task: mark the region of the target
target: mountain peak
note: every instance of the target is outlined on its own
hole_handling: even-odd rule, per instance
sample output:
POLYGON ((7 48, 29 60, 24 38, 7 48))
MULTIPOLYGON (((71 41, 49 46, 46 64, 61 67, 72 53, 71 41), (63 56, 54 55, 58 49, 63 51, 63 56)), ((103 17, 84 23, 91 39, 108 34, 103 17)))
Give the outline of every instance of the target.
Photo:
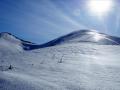
POLYGON ((105 45, 120 45, 120 38, 118 37, 108 35, 103 33, 99 33, 98 31, 94 30, 78 30, 80 31, 75 31, 68 34, 60 37, 51 41, 42 45, 44 46, 42 47, 46 46, 44 47, 51 46, 67 43, 85 43, 85 42, 89 43, 93 43, 105 45))
POLYGON ((2 32, 1 34, 0 32, 0 39, 2 39, 12 42, 20 42, 20 40, 15 37, 15 36, 10 33, 6 32, 2 32))
MULTIPOLYGON (((12 44, 17 45, 23 48, 24 49, 28 50, 29 48, 34 46, 34 44, 35 44, 36 47, 36 44, 28 41, 26 41, 17 37, 14 35, 10 33, 6 32, 1 32, 0 35, 0 44, 4 44, 8 43, 6 44, 12 45, 10 44, 14 45, 12 44)), ((4 46, 5 46, 6 45, 4 45, 4 46)), ((38 46, 39 46, 39 45, 38 44, 38 46)))
POLYGON ((26 50, 30 50, 40 48, 48 47, 57 45, 64 44, 69 43, 67 44, 74 43, 92 43, 104 45, 120 45, 120 38, 118 37, 108 35, 103 33, 99 33, 98 31, 92 30, 78 30, 80 31, 75 31, 68 34, 55 39, 46 43, 42 44, 41 45, 37 44, 27 41, 20 39, 10 33, 6 32, 4 32, 0 33, 0 40, 3 41, 11 42, 13 44, 22 45, 22 48, 26 50))
POLYGON ((12 35, 11 33, 5 32, 1 32, 0 34, 0 38, 1 37, 12 35))

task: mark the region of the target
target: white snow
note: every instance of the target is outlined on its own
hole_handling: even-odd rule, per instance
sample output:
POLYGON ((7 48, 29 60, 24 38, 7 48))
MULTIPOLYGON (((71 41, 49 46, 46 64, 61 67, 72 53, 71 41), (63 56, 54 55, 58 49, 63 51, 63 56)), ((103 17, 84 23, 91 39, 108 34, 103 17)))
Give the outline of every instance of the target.
POLYGON ((0 33, 0 40, 5 40, 12 43, 16 44, 20 44, 21 42, 21 41, 11 34, 9 33, 7 33, 3 32, 5 33, 0 33))
POLYGON ((14 53, 21 51, 22 51, 23 48, 22 47, 21 41, 8 33, 0 33, 0 57, 2 57, 1 54, 14 53), (9 51, 10 51, 10 52, 9 53, 9 51))
POLYGON ((30 51, 25 51, 21 49, 21 45, 5 42, 5 39, 4 42, 0 40, 0 90, 120 90, 120 46, 114 45, 98 45, 91 43, 74 43, 64 44, 56 46, 38 49, 30 51), (11 64, 13 68, 14 69, 8 69, 11 64))

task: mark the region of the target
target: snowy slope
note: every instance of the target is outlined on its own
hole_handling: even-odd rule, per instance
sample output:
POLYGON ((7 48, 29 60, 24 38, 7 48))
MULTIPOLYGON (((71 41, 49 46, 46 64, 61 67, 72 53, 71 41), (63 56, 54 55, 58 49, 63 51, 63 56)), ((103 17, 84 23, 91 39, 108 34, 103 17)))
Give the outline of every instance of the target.
MULTIPOLYGON (((5 34, 0 35, 0 90, 120 90, 120 46, 118 45, 102 45, 94 43, 89 42, 85 43, 87 42, 78 43, 77 40, 81 40, 77 37, 73 39, 65 40, 67 42, 51 47, 42 48, 28 51, 24 50, 23 45, 23 40, 21 40, 13 36, 14 35, 3 33, 5 34), (72 41, 75 40, 74 42, 72 41)), ((85 42, 85 37, 84 40, 85 42)))
POLYGON ((15 53, 21 51, 22 51, 22 46, 21 41, 10 34, 8 33, 0 33, 0 48, 1 52, 0 53, 6 53, 4 54, 9 53, 10 50, 10 53, 14 52, 15 53))
POLYGON ((80 31, 75 31, 71 33, 58 38, 42 45, 41 46, 45 47, 57 45, 67 43, 79 43, 86 42, 99 44, 104 45, 119 45, 120 43, 120 38, 118 37, 111 36, 103 33, 100 33, 94 30, 78 30, 80 31))
POLYGON ((0 33, 0 45, 5 46, 5 47, 10 49, 12 47, 20 49, 21 48, 21 49, 24 49, 24 50, 29 49, 30 47, 32 47, 32 46, 39 46, 39 45, 37 45, 36 44, 28 41, 23 40, 13 35, 11 33, 8 33, 8 32, 2 32, 2 33, 0 33), (10 48, 9 48, 10 47, 10 48))
POLYGON ((6 55, 0 59, 0 66, 6 68, 12 65, 13 69, 1 69, 0 74, 0 90, 119 90, 120 88, 120 62, 119 57, 120 59, 120 46, 114 46, 108 45, 110 46, 104 45, 89 44, 83 43, 76 43, 74 44, 67 44, 51 47, 29 51, 23 51, 19 53, 6 55))
POLYGON ((13 43, 18 45, 19 44, 22 48, 22 49, 26 50, 30 50, 42 48, 47 47, 58 45, 68 43, 92 43, 103 45, 120 45, 120 38, 118 37, 111 36, 103 33, 100 33, 94 30, 78 30, 80 31, 75 31, 71 33, 60 37, 46 43, 39 45, 41 44, 37 44, 27 41, 23 40, 9 33, 3 32, 5 33, 0 33, 0 41, 2 38, 2 40, 4 39, 5 41, 13 43))

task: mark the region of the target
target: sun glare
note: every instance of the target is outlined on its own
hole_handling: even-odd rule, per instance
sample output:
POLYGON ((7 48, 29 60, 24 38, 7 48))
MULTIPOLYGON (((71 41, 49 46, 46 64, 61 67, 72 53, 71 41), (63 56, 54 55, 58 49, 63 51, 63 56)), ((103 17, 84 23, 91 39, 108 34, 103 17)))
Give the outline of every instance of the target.
POLYGON ((103 37, 99 34, 95 34, 94 37, 95 40, 98 41, 102 39, 103 37))
POLYGON ((90 12, 91 13, 93 14, 91 15, 96 15, 100 17, 105 15, 112 9, 113 5, 113 0, 90 0, 87 2, 87 6, 90 12))
POLYGON ((94 37, 92 38, 96 41, 99 41, 105 37, 101 36, 102 35, 98 33, 94 31, 95 32, 90 32, 88 33, 94 37))

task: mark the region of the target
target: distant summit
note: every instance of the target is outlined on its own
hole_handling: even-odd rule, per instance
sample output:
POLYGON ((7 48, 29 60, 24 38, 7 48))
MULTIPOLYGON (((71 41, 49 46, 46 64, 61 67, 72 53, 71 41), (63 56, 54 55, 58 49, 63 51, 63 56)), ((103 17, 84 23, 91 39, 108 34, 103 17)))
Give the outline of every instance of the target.
POLYGON ((2 32, 1 34, 0 32, 0 39, 1 39, 14 43, 21 43, 21 40, 18 39, 10 33, 6 32, 2 32))
POLYGON ((106 34, 97 32, 98 31, 90 30, 78 30, 80 31, 76 31, 71 33, 58 38, 49 42, 45 44, 42 45, 45 46, 51 46, 67 43, 85 43, 85 42, 89 43, 93 43, 105 45, 119 45, 120 43, 120 38, 118 37, 111 36, 106 34))
POLYGON ((1 34, 0 32, 0 46, 4 46, 5 47, 6 45, 6 48, 11 48, 12 45, 14 49, 15 48, 19 48, 17 47, 24 49, 29 49, 30 46, 34 44, 34 43, 27 41, 21 39, 15 36, 10 33, 6 32, 2 32, 1 34), (27 47, 27 45, 28 45, 28 46, 27 47))
POLYGON ((8 42, 12 42, 12 43, 21 45, 24 50, 30 50, 35 49, 48 47, 62 44, 71 43, 92 43, 104 45, 120 45, 120 38, 118 37, 112 36, 102 33, 96 32, 98 31, 90 30, 78 30, 80 31, 76 31, 69 34, 65 35, 53 40, 41 45, 37 44, 27 41, 20 39, 17 37, 11 34, 6 32, 0 33, 0 41, 1 39, 6 41, 8 42))

